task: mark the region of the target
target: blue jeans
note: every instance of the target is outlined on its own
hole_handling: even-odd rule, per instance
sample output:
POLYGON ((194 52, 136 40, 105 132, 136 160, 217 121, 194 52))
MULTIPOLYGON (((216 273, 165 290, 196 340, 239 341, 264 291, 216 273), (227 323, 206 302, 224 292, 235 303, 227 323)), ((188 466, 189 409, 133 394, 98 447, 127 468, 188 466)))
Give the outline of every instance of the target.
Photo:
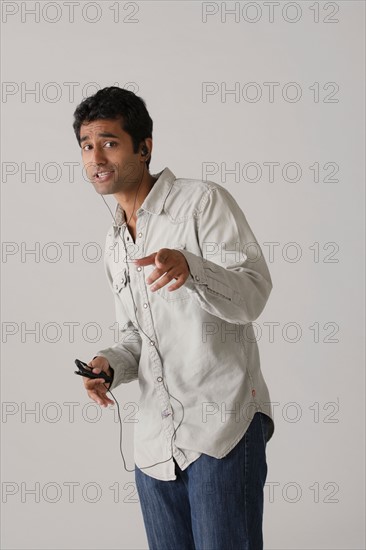
POLYGON ((135 479, 150 550, 263 550, 262 526, 263 512, 263 492, 267 474, 266 450, 269 417, 260 412, 256 412, 244 436, 224 458, 219 459, 203 454, 183 471, 175 464, 177 480, 163 481, 152 478, 136 467, 135 472, 135 479))

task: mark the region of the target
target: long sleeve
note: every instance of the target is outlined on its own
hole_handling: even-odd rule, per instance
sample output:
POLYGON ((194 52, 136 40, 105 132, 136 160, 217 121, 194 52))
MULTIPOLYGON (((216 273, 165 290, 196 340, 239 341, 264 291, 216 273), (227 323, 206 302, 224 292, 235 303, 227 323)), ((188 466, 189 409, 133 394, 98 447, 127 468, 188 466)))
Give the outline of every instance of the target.
MULTIPOLYGON (((113 285, 113 279, 108 264, 107 258, 105 255, 104 266, 108 282, 114 297, 116 319, 121 337, 118 343, 110 347, 97 351, 95 355, 103 356, 107 359, 113 371, 113 380, 110 389, 113 389, 123 383, 127 383, 137 379, 141 350, 142 341, 139 332, 135 327, 127 315, 119 294, 113 285)), ((128 288, 123 292, 129 292, 128 288)))
POLYGON ((256 320, 261 313, 267 301, 272 288, 272 282, 268 268, 261 249, 242 211, 231 194, 221 186, 207 190, 205 195, 198 219, 198 238, 202 256, 193 253, 184 249, 180 250, 186 258, 191 273, 184 285, 204 310, 228 322, 244 324, 256 320))

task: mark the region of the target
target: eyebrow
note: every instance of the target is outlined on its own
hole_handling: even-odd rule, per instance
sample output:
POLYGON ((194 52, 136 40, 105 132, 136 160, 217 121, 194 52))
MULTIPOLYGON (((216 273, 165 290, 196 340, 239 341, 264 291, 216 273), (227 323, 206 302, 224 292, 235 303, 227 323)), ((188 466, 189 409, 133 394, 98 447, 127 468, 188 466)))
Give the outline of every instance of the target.
MULTIPOLYGON (((117 135, 107 132, 103 133, 99 133, 98 136, 99 137, 110 137, 114 138, 119 139, 119 135, 118 137, 117 135)), ((84 141, 89 139, 89 136, 87 135, 85 136, 84 136, 80 139, 80 143, 84 142, 84 141)))

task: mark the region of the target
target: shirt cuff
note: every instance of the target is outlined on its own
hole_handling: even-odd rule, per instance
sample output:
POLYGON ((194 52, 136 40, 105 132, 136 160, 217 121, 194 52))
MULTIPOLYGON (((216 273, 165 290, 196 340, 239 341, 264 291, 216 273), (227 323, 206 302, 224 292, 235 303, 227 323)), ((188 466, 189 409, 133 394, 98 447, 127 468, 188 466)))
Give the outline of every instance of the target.
POLYGON ((190 268, 190 277, 186 280, 185 285, 189 290, 203 291, 208 289, 211 295, 215 295, 240 305, 242 302, 241 296, 226 284, 226 280, 222 280, 226 273, 225 269, 204 258, 185 250, 180 250, 184 255, 190 268))
POLYGON ((203 265, 204 259, 186 250, 179 250, 184 256, 188 264, 189 268, 190 274, 185 283, 184 283, 186 287, 192 289, 192 290, 196 288, 196 285, 208 285, 207 278, 205 273, 203 265))

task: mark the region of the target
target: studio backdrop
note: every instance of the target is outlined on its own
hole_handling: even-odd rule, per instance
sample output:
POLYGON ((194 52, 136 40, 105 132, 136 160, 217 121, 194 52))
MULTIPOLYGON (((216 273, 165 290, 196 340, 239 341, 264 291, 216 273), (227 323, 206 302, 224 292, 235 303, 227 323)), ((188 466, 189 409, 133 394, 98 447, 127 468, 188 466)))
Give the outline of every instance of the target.
MULTIPOLYGON (((264 506, 264 545, 267 550, 360 550, 364 548, 364 481, 365 398, 364 361, 364 184, 365 4, 361 1, 312 2, 88 1, 3 1, 1 4, 2 70, 1 130, 2 334, 1 547, 7 550, 148 549, 134 478, 133 435, 138 415, 139 383, 121 385, 113 392, 120 405, 126 472, 120 452, 120 428, 116 407, 102 408, 87 397, 81 378, 74 375, 76 357, 89 362, 97 351, 119 341, 113 299, 103 269, 104 238, 112 222, 111 214, 85 175, 72 125, 74 108, 86 97, 107 86, 116 85, 133 91, 145 100, 154 123, 151 174, 156 174, 167 167, 178 177, 203 179, 219 183, 233 194, 261 246, 272 277, 273 289, 264 311, 253 324, 260 352, 261 368, 270 392, 276 431, 267 446, 268 471, 264 506)), ((114 212, 116 200, 110 195, 106 200, 114 212)), ((217 414, 231 414, 218 403, 217 414)))

